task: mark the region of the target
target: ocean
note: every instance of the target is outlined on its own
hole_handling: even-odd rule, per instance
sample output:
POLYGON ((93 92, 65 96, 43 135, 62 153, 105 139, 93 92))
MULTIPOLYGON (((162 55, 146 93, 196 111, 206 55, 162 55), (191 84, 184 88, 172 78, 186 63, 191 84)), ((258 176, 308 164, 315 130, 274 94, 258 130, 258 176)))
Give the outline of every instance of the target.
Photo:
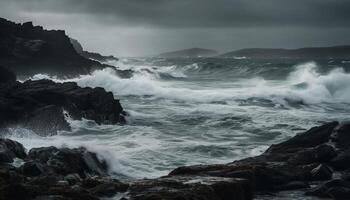
POLYGON ((110 165, 110 172, 115 178, 124 179, 153 178, 165 175, 177 167, 187 165, 228 163, 240 159, 261 154, 272 144, 283 141, 314 126, 333 120, 342 121, 350 120, 350 60, 304 60, 288 59, 260 60, 241 58, 194 58, 172 59, 148 58, 124 58, 116 62, 107 62, 120 70, 128 70, 132 73, 131 77, 120 77, 113 70, 107 69, 98 71, 72 79, 60 79, 43 74, 37 74, 29 79, 40 79, 45 78, 60 82, 74 81, 84 87, 102 87, 111 92, 118 98, 128 115, 126 125, 99 125, 87 120, 78 121, 67 118, 73 128, 72 132, 63 132, 53 137, 41 137, 30 131, 21 128, 13 129, 11 138, 21 142, 27 149, 44 146, 73 147, 83 146, 98 153, 99 157, 107 160, 110 165))

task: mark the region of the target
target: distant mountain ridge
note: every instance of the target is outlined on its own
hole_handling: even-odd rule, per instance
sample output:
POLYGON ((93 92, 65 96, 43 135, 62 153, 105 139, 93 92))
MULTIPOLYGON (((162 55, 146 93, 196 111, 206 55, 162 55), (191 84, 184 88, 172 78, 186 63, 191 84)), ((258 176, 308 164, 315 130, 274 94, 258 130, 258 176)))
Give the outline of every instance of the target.
POLYGON ((157 56, 157 57, 166 58, 186 58, 205 57, 212 57, 218 55, 218 53, 216 50, 200 48, 189 48, 191 49, 186 49, 175 51, 162 53, 157 56))
POLYGON ((321 47, 313 47, 293 49, 273 48, 250 48, 233 51, 221 55, 218 57, 240 57, 268 59, 271 58, 289 58, 296 59, 301 58, 299 59, 306 58, 322 59, 331 58, 350 58, 350 45, 345 46, 341 46, 321 47))

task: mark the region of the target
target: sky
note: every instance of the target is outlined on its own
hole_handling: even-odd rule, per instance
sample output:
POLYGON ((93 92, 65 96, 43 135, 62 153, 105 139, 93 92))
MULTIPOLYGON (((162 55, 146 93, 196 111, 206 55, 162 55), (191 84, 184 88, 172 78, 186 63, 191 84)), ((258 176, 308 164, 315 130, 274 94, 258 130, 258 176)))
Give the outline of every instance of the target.
POLYGON ((197 47, 214 49, 222 53, 242 48, 260 47, 269 48, 292 48, 316 46, 326 46, 350 44, 350 0, 0 0, 0 16, 19 23, 31 21, 36 25, 40 25, 47 29, 64 29, 69 36, 80 41, 85 50, 99 52, 104 54, 120 56, 151 56, 164 52, 188 48, 197 47))

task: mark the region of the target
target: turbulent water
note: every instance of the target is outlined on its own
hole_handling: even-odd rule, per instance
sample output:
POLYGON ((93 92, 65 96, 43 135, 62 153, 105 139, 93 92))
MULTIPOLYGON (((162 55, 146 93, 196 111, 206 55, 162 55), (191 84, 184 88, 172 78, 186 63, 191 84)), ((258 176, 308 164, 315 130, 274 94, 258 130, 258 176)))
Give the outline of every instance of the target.
POLYGON ((129 70, 133 73, 130 78, 120 77, 112 70, 95 71, 92 75, 85 75, 78 78, 65 80, 40 74, 36 75, 32 79, 48 78, 58 82, 75 81, 81 86, 102 87, 111 92, 120 100, 125 110, 129 113, 128 124, 124 126, 98 125, 90 121, 69 121, 73 127, 73 132, 63 132, 56 136, 43 138, 23 129, 14 129, 14 138, 24 144, 27 148, 52 145, 73 147, 82 146, 98 152, 100 156, 108 160, 112 166, 111 174, 119 178, 132 178, 155 177, 165 175, 178 166, 200 164, 226 163, 238 159, 260 154, 271 144, 285 140, 313 126, 334 120, 349 120, 350 109, 350 61, 342 60, 270 60, 201 58, 195 59, 175 59, 130 58, 122 59, 116 63, 108 63, 120 70, 129 70))

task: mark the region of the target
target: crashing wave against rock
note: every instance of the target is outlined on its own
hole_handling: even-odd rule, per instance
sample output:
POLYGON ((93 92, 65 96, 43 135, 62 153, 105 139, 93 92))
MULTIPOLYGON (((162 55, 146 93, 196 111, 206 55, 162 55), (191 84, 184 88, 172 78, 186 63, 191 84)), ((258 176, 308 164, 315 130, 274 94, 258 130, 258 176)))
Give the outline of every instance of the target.
POLYGON ((6 139, 0 139, 1 150, 0 155, 0 181, 2 185, 0 189, 0 195, 5 199, 49 199, 55 197, 55 199, 98 199, 102 197, 111 197, 118 193, 125 199, 137 200, 141 199, 164 200, 184 199, 201 200, 209 200, 213 199, 222 200, 249 200, 261 192, 274 192, 286 190, 299 190, 306 191, 304 195, 310 195, 335 199, 347 199, 350 194, 349 172, 350 168, 350 123, 340 125, 336 121, 321 126, 315 127, 284 142, 272 146, 262 155, 241 160, 226 164, 214 165, 202 165, 182 167, 176 169, 167 176, 154 179, 146 179, 124 183, 112 178, 107 174, 108 168, 106 161, 98 159, 97 155, 82 148, 74 149, 50 147, 31 149, 27 155, 21 143, 6 139), (24 164, 17 168, 8 164, 13 162, 14 158, 24 159, 24 164), (341 174, 338 178, 333 178, 335 173, 341 174), (319 185, 311 187, 311 183, 319 185))
POLYGON ((23 83, 17 82, 12 79, 0 84, 0 128, 4 128, 16 126, 21 126, 33 130, 38 134, 44 136, 56 134, 60 130, 71 130, 62 110, 66 110, 73 119, 79 120, 83 118, 93 120, 99 124, 116 124, 125 122, 123 115, 124 111, 118 100, 116 100, 111 92, 107 92, 102 88, 97 87, 95 88, 80 88, 77 84, 72 82, 62 83, 58 83, 48 80, 27 81, 23 83))

